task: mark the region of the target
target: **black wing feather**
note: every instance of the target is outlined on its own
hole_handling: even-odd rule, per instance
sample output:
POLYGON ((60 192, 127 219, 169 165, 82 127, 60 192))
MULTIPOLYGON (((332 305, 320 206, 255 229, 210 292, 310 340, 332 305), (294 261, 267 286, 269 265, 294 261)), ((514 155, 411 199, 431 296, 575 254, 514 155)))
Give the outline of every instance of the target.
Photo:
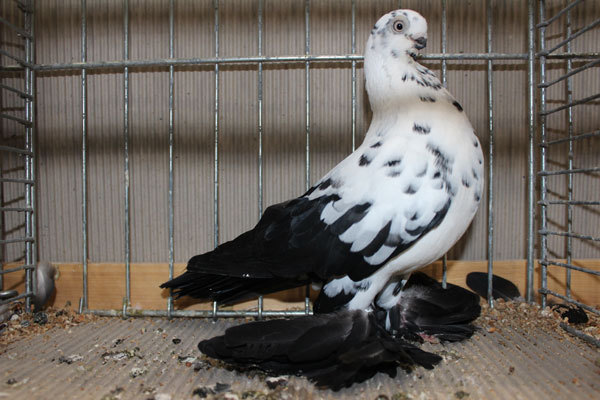
MULTIPOLYGON (((186 295, 229 303, 307 284, 312 281, 326 281, 331 278, 347 275, 353 280, 358 281, 368 277, 388 260, 374 266, 365 260, 385 244, 389 244, 391 221, 385 225, 366 248, 359 252, 350 252, 351 243, 344 243, 339 239, 339 235, 363 219, 372 205, 367 202, 353 206, 329 226, 321 220, 322 211, 327 205, 341 199, 337 194, 331 194, 312 199, 307 198, 310 191, 305 195, 293 200, 268 207, 255 228, 242 234, 233 240, 220 245, 212 251, 191 258, 183 275, 162 284, 162 288, 171 288, 176 298, 186 295)), ((418 235, 413 241, 396 243, 396 249, 388 259, 409 248, 418 238, 437 226, 446 214, 450 204, 450 198, 445 207, 437 212, 430 223, 420 228, 418 235)))

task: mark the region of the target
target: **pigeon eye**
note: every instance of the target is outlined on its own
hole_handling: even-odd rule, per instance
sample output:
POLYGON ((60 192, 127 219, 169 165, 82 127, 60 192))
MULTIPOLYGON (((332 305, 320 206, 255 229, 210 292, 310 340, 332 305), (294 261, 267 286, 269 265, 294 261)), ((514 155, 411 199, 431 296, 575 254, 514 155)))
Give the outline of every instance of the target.
POLYGON ((392 22, 392 27, 394 31, 400 33, 404 32, 408 29, 409 25, 408 21, 404 18, 399 18, 392 22))

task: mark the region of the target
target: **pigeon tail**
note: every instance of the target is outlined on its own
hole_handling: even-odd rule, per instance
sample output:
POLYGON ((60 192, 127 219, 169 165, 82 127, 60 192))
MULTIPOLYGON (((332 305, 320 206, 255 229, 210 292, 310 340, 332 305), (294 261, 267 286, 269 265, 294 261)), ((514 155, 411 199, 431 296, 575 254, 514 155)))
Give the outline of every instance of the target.
POLYGON ((163 284, 159 287, 172 289, 172 295, 177 299, 183 296, 188 296, 199 299, 204 300, 216 301, 222 304, 228 304, 248 300, 263 295, 300 286, 309 282, 305 282, 298 280, 289 280, 274 278, 252 278, 240 277, 190 271, 186 271, 185 273, 163 284))
POLYGON ((317 386, 337 390, 368 379, 378 372, 384 372, 393 377, 397 374, 397 367, 401 366, 407 369, 419 365, 430 369, 442 359, 438 356, 422 350, 403 340, 393 338, 378 323, 373 314, 358 310, 307 316, 288 320, 272 320, 252 322, 227 329, 224 335, 200 342, 198 346, 201 352, 210 357, 220 359, 242 370, 255 367, 274 375, 289 374, 303 375, 313 381, 317 386))

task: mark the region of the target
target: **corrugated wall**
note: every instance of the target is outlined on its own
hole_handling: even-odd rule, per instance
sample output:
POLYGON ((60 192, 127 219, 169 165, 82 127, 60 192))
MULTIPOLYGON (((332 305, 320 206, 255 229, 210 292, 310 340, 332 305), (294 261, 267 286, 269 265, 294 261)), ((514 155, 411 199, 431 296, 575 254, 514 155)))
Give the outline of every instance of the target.
MULTIPOLYGON (((81 73, 70 72, 39 72, 37 76, 38 212, 40 258, 56 261, 80 261, 82 257, 82 228, 81 73)), ((215 75, 213 66, 175 67, 174 86, 174 216, 175 262, 181 262, 214 246, 215 75)), ((166 262, 168 258, 168 68, 130 68, 130 114, 131 254, 133 262, 166 262)), ((123 70, 88 71, 88 215, 89 255, 92 262, 120 262, 125 258, 124 216, 125 180, 124 165, 123 70)), ((219 242, 227 241, 256 223, 259 211, 257 65, 221 65, 219 74, 218 157, 218 202, 219 242)), ((528 144, 527 69, 525 61, 497 61, 494 68, 495 192, 494 258, 499 259, 523 259, 526 255, 526 184, 528 144)), ((305 69, 303 64, 265 64, 263 78, 263 207, 302 194, 305 189, 306 111, 305 69)), ((351 63, 314 63, 310 69, 310 181, 311 185, 351 151, 351 63)), ((80 0, 45 0, 36 2, 36 62, 41 64, 81 61, 80 0)), ((169 56, 169 23, 168 0, 130 1, 130 59, 162 59, 169 56)), ((304 0, 264 1, 263 55, 296 55, 305 53, 304 0)), ((215 57, 213 1, 176 0, 174 54, 175 58, 215 57)), ((351 50, 351 0, 310 1, 310 54, 349 54, 351 50)), ((123 60, 123 1, 87 1, 87 61, 123 60)), ((219 57, 257 56, 257 1, 221 1, 219 7, 219 57)), ((467 112, 485 149, 488 144, 487 133, 486 62, 449 62, 448 86, 467 112)), ((485 1, 448 0, 448 52, 486 52, 485 1)), ((525 53, 527 49, 527 5, 525 1, 493 1, 493 48, 495 52, 525 53)), ((487 209, 483 205, 470 230, 448 256, 453 259, 486 259, 487 209)), ((357 1, 356 26, 357 53, 362 53, 372 24, 384 13, 397 7, 398 1, 357 1)), ((402 6, 418 10, 428 19, 430 28, 427 52, 441 52, 441 14, 440 1, 402 1, 402 6)), ((357 135, 360 142, 371 117, 359 62, 357 93, 357 135)), ((593 68, 574 79, 575 98, 600 91, 598 68, 593 68)), ((577 108, 577 132, 589 131, 600 126, 597 102, 577 108)), ((598 200, 600 181, 597 175, 577 177, 576 197, 598 200)), ((577 168, 597 164, 598 144, 579 140, 576 147, 577 168)), ((599 2, 586 2, 572 13, 574 27, 593 21, 600 13, 599 2)), ((583 209, 576 214, 577 223, 597 234, 600 218, 596 209, 583 209)), ((598 30, 573 42, 574 51, 598 51, 598 30)), ((598 248, 588 244, 579 246, 577 257, 598 258, 598 248)), ((566 100, 565 87, 558 84, 548 95, 557 104, 566 100)), ((565 123, 563 114, 549 121, 556 135, 564 135, 565 123)), ((564 23, 553 24, 547 38, 556 42, 562 39, 564 23)), ((565 61, 553 62, 548 75, 564 73, 565 61)), ((560 164, 566 162, 563 149, 551 154, 560 164)), ((552 218, 560 225, 565 213, 559 210, 552 218)), ((440 62, 427 62, 428 66, 440 74, 440 62)), ((565 193, 560 178, 555 178, 557 193, 565 193)), ((560 254, 563 241, 552 242, 560 254)), ((564 6, 564 1, 554 1, 550 7, 564 6)))

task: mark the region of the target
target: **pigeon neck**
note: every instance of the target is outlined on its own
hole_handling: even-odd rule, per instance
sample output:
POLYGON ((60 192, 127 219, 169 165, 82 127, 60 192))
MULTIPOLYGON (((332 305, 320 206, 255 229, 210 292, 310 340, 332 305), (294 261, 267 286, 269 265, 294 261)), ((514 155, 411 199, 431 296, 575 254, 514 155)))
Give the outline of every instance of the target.
POLYGON ((405 53, 396 57, 383 57, 378 54, 372 54, 365 58, 365 65, 366 87, 374 114, 403 105, 416 101, 423 97, 434 96, 436 92, 441 90, 442 86, 438 78, 431 71, 414 60, 409 54, 405 53))

